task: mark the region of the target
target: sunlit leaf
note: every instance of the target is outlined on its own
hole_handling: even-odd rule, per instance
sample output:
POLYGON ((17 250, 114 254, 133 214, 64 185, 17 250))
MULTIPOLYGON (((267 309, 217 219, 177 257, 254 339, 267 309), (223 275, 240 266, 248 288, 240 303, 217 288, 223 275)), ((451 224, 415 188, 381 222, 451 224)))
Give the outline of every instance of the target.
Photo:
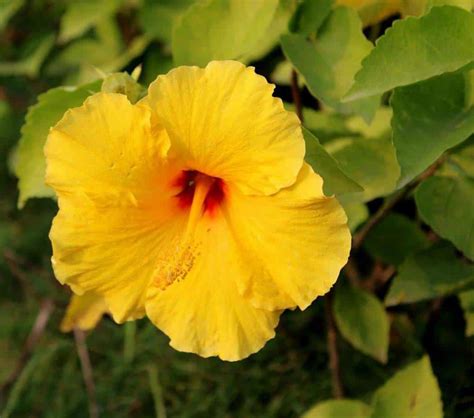
POLYGON ((230 0, 209 0, 193 4, 174 25, 172 40, 172 49, 175 65, 194 65, 205 66, 210 60, 225 59, 238 59, 251 52, 257 45, 271 23, 278 5, 278 0, 256 0, 252 1, 230 0))
POLYGON ((22 208, 28 198, 35 197, 54 197, 54 192, 44 184, 45 168, 45 161, 43 149, 49 130, 63 115, 69 108, 80 106, 89 95, 100 90, 100 81, 90 84, 78 87, 58 87, 50 90, 38 97, 38 103, 29 108, 25 123, 22 129, 16 160, 15 172, 19 180, 18 185, 20 193, 18 204, 22 208))
POLYGON ((311 40, 300 34, 294 34, 284 35, 281 40, 283 50, 286 56, 305 80, 308 88, 313 95, 327 105, 342 113, 349 113, 354 112, 363 116, 366 120, 370 121, 379 104, 379 95, 347 104, 341 103, 341 99, 347 92, 354 80, 355 73, 360 69, 362 59, 369 54, 372 44, 367 40, 362 32, 361 22, 355 11, 345 7, 338 7, 332 12, 319 31, 315 39, 311 40))
POLYGON ((406 87, 396 88, 391 101, 394 113, 392 124, 393 128, 393 140, 401 170, 400 187, 406 184, 430 165, 445 151, 466 139, 474 132, 474 106, 466 106, 466 84, 464 75, 455 73, 444 75, 406 87))
POLYGON ((344 417, 361 418, 370 418, 371 412, 371 407, 363 402, 355 400, 344 399, 342 400, 330 400, 321 402, 312 407, 312 408, 303 414, 301 418, 340 418, 344 417))
POLYGON ((355 83, 344 100, 354 100, 374 96, 397 87, 411 84, 448 72, 454 71, 471 63, 474 59, 474 15, 457 7, 444 6, 433 8, 428 14, 418 18, 412 17, 396 21, 393 25, 377 42, 376 46, 362 64, 362 69, 355 75, 355 83))
POLYGON ((317 1, 311 0, 304 0, 298 8, 292 20, 291 25, 292 32, 296 32, 305 35, 309 35, 317 32, 324 21, 329 16, 333 4, 333 0, 321 0, 317 1))
POLYGON ((360 289, 348 286, 342 286, 337 289, 335 296, 333 309, 336 322, 339 330, 344 338, 352 344, 357 349, 383 363, 387 361, 388 342, 389 332, 389 321, 383 305, 375 296, 370 293, 360 289))
POLYGON ((384 196, 394 191, 400 171, 392 143, 389 138, 375 139, 351 138, 331 141, 327 146, 327 149, 330 153, 338 162, 343 171, 352 179, 362 186, 364 190, 363 192, 347 194, 344 198, 345 201, 367 202, 377 197, 384 196))
POLYGON ((319 142, 317 138, 312 135, 307 129, 303 129, 303 132, 306 145, 306 152, 305 159, 324 180, 324 191, 326 195, 341 194, 351 192, 358 192, 363 190, 360 185, 359 185, 342 171, 338 164, 324 148, 319 142))
POLYGON ((467 263, 457 256, 454 248, 446 242, 440 242, 427 249, 424 249, 408 257, 401 266, 398 274, 394 279, 385 300, 386 306, 391 306, 406 303, 412 303, 441 296, 458 292, 474 285, 474 266, 467 263))
POLYGON ((400 418, 404 417, 408 418, 442 418, 443 414, 440 390, 436 379, 431 368, 430 359, 426 356, 420 360, 411 364, 398 372, 381 387, 375 392, 372 403, 373 411, 371 418, 400 418))
POLYGON ((95 0, 81 0, 79 1, 73 1, 69 2, 66 12, 62 15, 60 26, 59 41, 64 43, 78 37, 98 23, 102 19, 115 13, 120 6, 123 0, 103 0, 99 1, 95 0))

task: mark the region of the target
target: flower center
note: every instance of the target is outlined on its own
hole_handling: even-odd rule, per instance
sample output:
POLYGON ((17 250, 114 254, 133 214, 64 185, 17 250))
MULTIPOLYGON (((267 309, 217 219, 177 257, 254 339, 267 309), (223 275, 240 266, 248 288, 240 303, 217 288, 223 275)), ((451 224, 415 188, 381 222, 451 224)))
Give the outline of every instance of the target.
POLYGON ((158 261, 156 270, 154 276, 154 284, 163 290, 172 284, 180 281, 185 278, 193 266, 197 255, 199 254, 200 242, 196 241, 195 232, 200 219, 205 214, 213 216, 225 196, 224 182, 221 179, 206 175, 197 171, 183 171, 172 185, 181 191, 175 196, 178 200, 179 207, 189 212, 186 228, 184 234, 169 244, 168 250, 158 261))
POLYGON ((201 214, 207 213, 213 215, 225 196, 224 183, 222 179, 210 176, 194 170, 187 170, 182 172, 180 176, 176 180, 173 185, 177 187, 181 190, 176 196, 180 208, 188 209, 198 205, 201 210, 201 214))

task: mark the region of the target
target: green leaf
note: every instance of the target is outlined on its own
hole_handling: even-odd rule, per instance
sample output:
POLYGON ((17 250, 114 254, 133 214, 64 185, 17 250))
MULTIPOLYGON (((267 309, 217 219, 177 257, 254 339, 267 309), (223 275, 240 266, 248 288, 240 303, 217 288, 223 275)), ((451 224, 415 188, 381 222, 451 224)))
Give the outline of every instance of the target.
POLYGON ((305 35, 315 34, 329 15, 333 4, 333 0, 304 0, 298 8, 290 24, 292 32, 296 32, 305 35))
POLYGON ((385 262, 396 266, 401 264, 407 256, 427 247, 429 242, 425 235, 417 225, 410 219, 402 215, 393 213, 389 215, 374 227, 367 236, 364 242, 364 246, 372 256, 385 262))
POLYGON ((348 219, 348 225, 351 231, 351 232, 355 232, 359 225, 368 219, 369 213, 368 209, 366 205, 362 203, 351 203, 341 202, 345 212, 348 219))
POLYGON ((464 176, 474 178, 474 136, 471 136, 471 138, 464 142, 449 153, 447 160, 447 164, 454 165, 458 174, 459 172, 464 176))
POLYGON ((329 400, 318 403, 305 413, 303 414, 301 418, 341 418, 345 417, 360 418, 370 418, 372 410, 370 406, 360 401, 354 400, 345 399, 341 400, 329 400))
POLYGON ((249 2, 243 2, 239 0, 209 0, 196 3, 187 10, 176 23, 173 30, 172 43, 173 58, 176 65, 192 65, 205 66, 210 60, 237 59, 252 51, 265 33, 271 23, 278 4, 278 0, 257 0, 249 2))
POLYGON ((428 357, 424 356, 421 360, 411 364, 398 372, 381 387, 375 392, 372 403, 373 411, 371 418, 442 418, 443 414, 440 390, 435 376, 432 371, 430 362, 428 357))
POLYGON ((352 344, 357 349, 383 363, 386 363, 387 357, 389 338, 389 321, 384 306, 376 297, 369 293, 360 289, 347 286, 340 286, 336 291, 333 308, 336 322, 339 330, 344 338, 352 344))
POLYGON ((341 103, 341 99, 347 92, 354 80, 354 76, 361 66, 361 61, 370 51, 373 45, 363 36, 361 23, 357 14, 352 8, 338 7, 331 14, 319 31, 315 40, 308 40, 304 35, 292 34, 282 36, 281 42, 284 53, 304 79, 311 94, 340 113, 356 113, 362 115, 368 121, 372 118, 379 104, 379 96, 367 98, 347 104, 341 103))
POLYGON ((329 152, 338 162, 343 171, 352 179, 362 186, 364 190, 363 192, 347 194, 344 198, 345 201, 358 202, 366 202, 378 197, 384 196, 394 191, 400 171, 391 140, 387 138, 377 139, 350 138, 331 141, 326 147, 329 152))
POLYGON ((100 1, 92 0, 69 1, 68 7, 62 17, 60 24, 59 41, 64 43, 80 36, 88 30, 96 25, 102 19, 115 13, 122 3, 122 0, 104 0, 100 1))
MULTIPOLYGON (((321 143, 324 143, 335 138, 354 136, 358 135, 347 126, 347 117, 343 115, 330 111, 317 111, 310 108, 303 108, 303 112, 304 126, 319 139, 321 143)), ((294 105, 289 103, 284 103, 285 108, 288 110, 295 111, 294 105)))
POLYGON ((14 62, 0 62, 0 76, 23 75, 33 78, 37 76, 44 61, 50 52, 54 45, 54 35, 51 34, 44 37, 37 41, 37 48, 24 59, 14 62))
POLYGON ((26 0, 7 0, 5 1, 0 1, 0 33, 5 28, 10 18, 14 16, 18 10, 22 7, 26 0))
POLYGON ((43 148, 50 128, 56 124, 67 110, 81 105, 88 96, 98 91, 100 87, 99 81, 78 87, 59 87, 50 90, 38 97, 38 103, 30 107, 27 114, 25 123, 21 130, 21 136, 14 169, 19 181, 18 186, 20 192, 18 206, 23 207, 27 199, 34 197, 52 197, 55 193, 44 183, 45 169, 45 162, 43 148))
POLYGON ((458 257, 457 258, 455 250, 448 242, 440 242, 427 249, 423 249, 415 254, 408 257, 401 266, 398 274, 394 279, 385 300, 386 306, 392 306, 404 303, 412 303, 462 291, 474 284, 474 266, 468 264, 458 257))
POLYGON ((239 60, 245 63, 260 59, 269 53, 274 48, 278 45, 281 35, 288 32, 288 25, 291 18, 298 3, 297 0, 279 0, 279 4, 271 22, 266 31, 253 49, 239 60))
POLYGON ((305 159, 312 167, 324 180, 324 194, 329 195, 335 194, 337 195, 350 192, 359 192, 363 190, 358 184, 344 173, 334 159, 324 148, 319 142, 319 140, 310 133, 307 129, 303 128, 303 133, 306 146, 306 152, 305 159))
POLYGON ((139 19, 142 29, 149 37, 170 43, 172 38, 172 31, 175 21, 185 12, 187 8, 193 4, 193 0, 145 0, 139 11, 139 19))
POLYGON ((439 158, 443 152, 468 138, 474 131, 474 106, 466 107, 465 89, 466 85, 464 75, 460 73, 444 75, 406 87, 397 88, 393 94, 391 102, 394 114, 392 123, 393 131, 393 140, 401 170, 399 186, 403 186, 423 171, 439 158))
POLYGON ((470 290, 460 293, 458 296, 460 300, 461 306, 463 308, 466 324, 466 336, 474 336, 474 290, 470 290))
POLYGON ((409 85, 447 72, 455 71, 474 61, 474 15, 457 7, 444 6, 433 8, 428 14, 418 18, 411 17, 396 21, 377 42, 376 46, 362 64, 362 68, 356 75, 354 84, 344 100, 351 101, 380 94, 399 86, 409 85))
POLYGON ((461 251, 472 260, 474 260, 474 179, 459 177, 451 178, 435 176, 426 180, 417 187, 415 194, 415 199, 421 217, 438 235, 449 240, 461 251))

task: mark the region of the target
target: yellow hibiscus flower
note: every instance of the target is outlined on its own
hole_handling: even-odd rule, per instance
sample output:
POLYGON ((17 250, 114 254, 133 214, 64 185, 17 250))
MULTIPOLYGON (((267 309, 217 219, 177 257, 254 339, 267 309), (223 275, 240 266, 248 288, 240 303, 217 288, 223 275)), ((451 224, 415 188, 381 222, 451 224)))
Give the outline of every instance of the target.
POLYGON ((248 67, 233 61, 213 61, 206 68, 178 67, 150 84, 147 99, 133 106, 123 94, 100 93, 90 97, 81 107, 69 110, 50 132, 45 149, 47 164, 46 181, 58 194, 59 209, 50 233, 53 249, 53 266, 57 278, 79 294, 91 291, 103 296, 115 321, 120 322, 147 315, 153 323, 170 337, 170 345, 179 350, 229 360, 241 359, 257 351, 272 337, 282 310, 298 306, 303 309, 332 286, 348 257, 351 242, 345 215, 336 198, 323 196, 322 180, 304 161, 304 143, 298 117, 284 109, 282 101, 272 96, 274 87, 248 67))

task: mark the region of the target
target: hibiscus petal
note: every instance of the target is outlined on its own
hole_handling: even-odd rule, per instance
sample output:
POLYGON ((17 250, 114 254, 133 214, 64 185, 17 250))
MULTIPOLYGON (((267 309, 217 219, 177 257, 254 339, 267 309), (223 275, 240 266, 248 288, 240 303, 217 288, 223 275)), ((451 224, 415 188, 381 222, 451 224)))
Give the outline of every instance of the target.
POLYGON ((71 286, 77 294, 92 290, 103 295, 115 320, 121 322, 144 315, 145 291, 163 251, 174 237, 182 233, 185 219, 184 214, 177 212, 170 197, 174 190, 168 186, 173 171, 167 166, 163 157, 169 146, 166 134, 158 129, 151 131, 149 110, 144 107, 131 105, 124 95, 100 93, 89 98, 82 107, 68 111, 60 122, 51 130, 45 149, 47 161, 47 182, 56 190, 60 209, 53 223, 50 235, 53 249, 53 267, 58 280, 71 286))
POLYGON ((104 314, 108 312, 108 309, 104 299, 100 296, 92 292, 88 292, 80 296, 73 295, 67 308, 66 313, 61 323, 60 328, 62 332, 67 332, 71 331, 76 327, 82 330, 86 331, 94 328, 100 320, 104 314))
POLYGON ((54 188, 59 197, 74 195, 79 196, 85 200, 93 200, 94 204, 109 205, 113 202, 121 200, 120 204, 136 205, 136 200, 148 197, 165 181, 160 165, 169 148, 169 140, 164 130, 154 129, 152 134, 149 107, 141 105, 132 105, 123 94, 99 93, 88 98, 82 106, 67 111, 61 120, 51 129, 45 147, 45 153, 47 162, 46 183, 54 188))
POLYGON ((162 76, 150 85, 148 101, 156 117, 168 132, 173 147, 190 168, 212 176, 223 178, 227 182, 234 184, 245 194, 271 195, 294 182, 302 164, 304 153, 304 144, 299 121, 295 114, 285 110, 281 100, 272 96, 274 86, 267 83, 264 77, 257 75, 253 68, 234 61, 212 61, 204 70, 197 67, 179 67, 162 76))
POLYGON ((148 297, 146 303, 146 313, 153 323, 170 337, 170 345, 180 351, 196 353, 204 357, 217 356, 224 360, 234 361, 244 358, 257 351, 270 339, 275 335, 274 329, 278 323, 280 311, 272 312, 255 308, 237 293, 236 278, 245 268, 236 257, 237 253, 225 223, 215 222, 202 222, 196 236, 200 241, 200 255, 193 268, 183 280, 173 283, 164 290, 152 285, 148 288, 148 297))
POLYGON ((239 292, 257 307, 271 310, 289 308, 297 306, 304 310, 317 296, 325 294, 335 282, 341 269, 347 261, 350 249, 351 238, 345 213, 335 198, 323 196, 322 181, 306 163, 302 169, 295 184, 271 197, 247 196, 231 192, 225 210, 227 220, 243 260, 249 267, 250 274, 237 276, 239 292))

